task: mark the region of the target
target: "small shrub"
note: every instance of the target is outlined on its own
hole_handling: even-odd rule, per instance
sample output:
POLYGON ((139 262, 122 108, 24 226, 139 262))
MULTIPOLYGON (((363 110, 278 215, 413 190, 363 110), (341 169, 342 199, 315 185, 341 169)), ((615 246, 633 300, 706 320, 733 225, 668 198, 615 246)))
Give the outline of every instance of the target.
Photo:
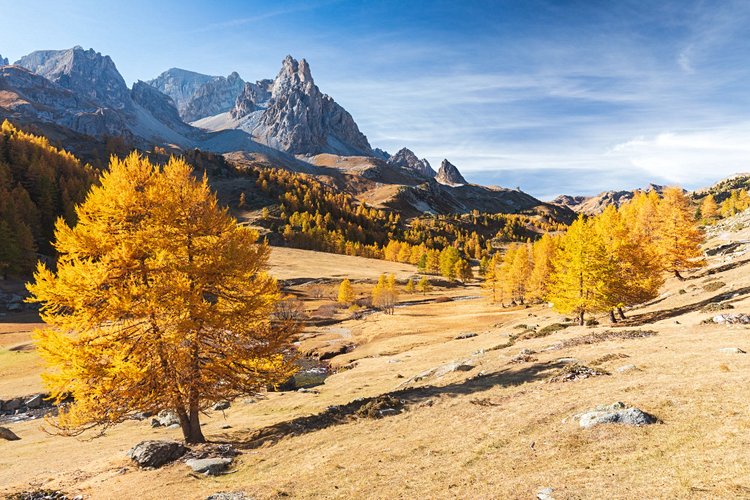
POLYGON ((542 337, 550 335, 555 332, 568 328, 573 325, 566 323, 554 323, 541 328, 538 332, 538 337, 542 337))
POLYGON ((687 293, 688 292, 684 289, 680 289, 678 292, 679 295, 682 295, 687 293))
POLYGON ((598 320, 592 318, 587 320, 586 319, 585 326, 590 327, 596 326, 600 324, 599 323, 598 320))

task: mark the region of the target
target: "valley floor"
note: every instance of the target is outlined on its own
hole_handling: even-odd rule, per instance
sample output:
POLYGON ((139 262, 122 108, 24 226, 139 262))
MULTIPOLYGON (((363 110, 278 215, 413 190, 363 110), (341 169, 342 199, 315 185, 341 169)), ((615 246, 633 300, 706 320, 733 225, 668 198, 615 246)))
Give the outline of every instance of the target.
MULTIPOLYGON (((750 352, 750 331, 747 326, 703 323, 720 312, 750 314, 750 248, 741 246, 732 253, 711 257, 709 268, 696 272, 685 281, 669 280, 662 296, 651 304, 628 312, 629 320, 614 326, 603 318, 597 327, 542 328, 565 320, 545 306, 503 308, 486 300, 479 286, 439 287, 426 295, 403 295, 394 316, 377 313, 354 319, 343 311, 330 312, 331 297, 340 278, 352 278, 357 293, 363 296, 381 271, 393 272, 402 280, 417 270, 407 265, 295 250, 273 249, 273 272, 303 298, 306 310, 313 316, 327 310, 327 319, 308 329, 299 346, 312 352, 336 352, 336 344, 346 343, 357 347, 329 360, 339 370, 312 392, 273 392, 234 402, 226 412, 213 412, 203 419, 208 440, 231 443, 242 451, 231 474, 210 478, 195 475, 180 461, 156 470, 138 470, 125 452, 143 439, 181 439, 179 429, 151 428, 148 421, 131 421, 108 431, 104 437, 88 440, 47 435, 38 420, 7 424, 22 440, 0 444, 0 494, 43 487, 95 499, 202 499, 213 493, 240 491, 253 498, 534 498, 542 488, 553 488, 553 498, 750 498, 750 354, 727 354, 719 349, 735 347, 750 352), (640 428, 610 424, 582 430, 572 416, 619 400, 659 417, 661 423, 640 428), (405 402, 403 412, 374 419, 356 413, 367 399, 388 393, 405 402), (564 371, 573 361, 604 373, 567 382, 550 382, 550 377, 564 371), (719 302, 732 310, 712 312, 705 307, 719 302), (345 404, 334 413, 327 408, 345 404), (515 360, 522 348, 530 351, 515 360)), ((28 344, 33 319, 9 316, 0 325, 0 400, 41 390, 39 360, 28 344)))

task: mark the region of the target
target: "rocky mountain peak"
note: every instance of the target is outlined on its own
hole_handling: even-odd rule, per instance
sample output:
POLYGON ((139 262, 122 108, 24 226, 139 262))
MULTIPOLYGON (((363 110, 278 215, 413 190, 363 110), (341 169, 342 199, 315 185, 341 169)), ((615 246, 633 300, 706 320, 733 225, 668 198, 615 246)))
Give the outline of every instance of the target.
POLYGON ((452 186, 467 184, 467 182, 461 174, 456 166, 451 163, 445 158, 442 162, 435 179, 442 184, 452 186))
POLYGON ((207 117, 212 116, 232 110, 239 96, 242 94, 245 84, 236 71, 225 77, 217 77, 201 85, 187 102, 181 113, 182 118, 187 122, 192 122, 207 117))
POLYGON ((3 58, 1 54, 0 56, 0 66, 8 65, 9 64, 9 60, 7 58, 3 58))
POLYGON ((15 63, 57 84, 104 106, 117 110, 131 110, 133 105, 127 85, 109 56, 105 56, 91 49, 85 50, 78 45, 70 49, 37 51, 23 57, 15 63))
POLYGON ((387 163, 392 166, 408 170, 418 174, 426 178, 433 178, 437 175, 429 163, 426 159, 419 159, 412 151, 407 148, 403 148, 387 159, 387 163))
MULTIPOLYGON (((331 153, 347 155, 372 155, 372 150, 366 137, 359 130, 351 115, 330 97, 322 93, 315 84, 307 61, 303 59, 298 61, 288 55, 282 62, 282 67, 271 87, 271 95, 267 106, 252 129, 252 134, 268 145, 295 154, 306 154, 331 153)), ((237 110, 237 115, 255 108, 246 105, 244 110, 237 110)))
POLYGON ((208 83, 218 79, 221 77, 207 75, 178 68, 171 68, 161 74, 156 78, 145 83, 147 83, 173 99, 181 116, 184 114, 186 109, 201 87, 208 83))

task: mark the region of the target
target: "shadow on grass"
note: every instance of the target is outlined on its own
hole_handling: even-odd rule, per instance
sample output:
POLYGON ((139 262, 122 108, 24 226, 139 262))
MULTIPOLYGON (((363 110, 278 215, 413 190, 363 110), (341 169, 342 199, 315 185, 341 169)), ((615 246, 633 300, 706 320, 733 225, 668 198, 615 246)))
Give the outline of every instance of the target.
POLYGON ((731 299, 736 295, 744 296, 750 293, 750 287, 744 287, 739 289, 727 291, 701 301, 670 309, 650 312, 632 316, 611 326, 613 327, 636 326, 644 325, 675 317, 692 312, 697 311, 710 304, 721 302, 731 299))
POLYGON ((321 413, 297 418, 269 426, 255 431, 248 438, 226 441, 241 449, 251 449, 274 444, 284 438, 302 435, 333 426, 347 423, 358 417, 358 412, 367 405, 390 398, 401 400, 405 405, 415 405, 435 397, 445 396, 452 397, 477 393, 496 387, 508 387, 546 378, 550 371, 561 368, 565 364, 557 362, 535 363, 520 369, 507 369, 471 378, 465 381, 441 386, 428 386, 402 389, 372 397, 358 399, 342 405, 331 406, 321 413))

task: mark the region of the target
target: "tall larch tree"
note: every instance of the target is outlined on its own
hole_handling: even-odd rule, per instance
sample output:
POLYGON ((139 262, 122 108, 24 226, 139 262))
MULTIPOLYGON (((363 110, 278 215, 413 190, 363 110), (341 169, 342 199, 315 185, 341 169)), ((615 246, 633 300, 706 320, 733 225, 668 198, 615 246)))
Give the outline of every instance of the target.
POLYGON ((667 271, 672 272, 677 278, 682 279, 681 272, 702 267, 706 263, 700 246, 705 237, 698 227, 690 201, 686 194, 679 187, 670 187, 664 190, 662 200, 658 207, 659 232, 656 241, 663 267, 667 271))
POLYGON ((559 243, 559 238, 546 233, 532 245, 532 256, 533 266, 529 278, 527 288, 528 299, 539 301, 544 300, 548 294, 550 277, 552 272, 552 262, 558 249, 559 243))
POLYGON ((41 304, 41 317, 49 326, 35 335, 36 345, 50 370, 43 377, 53 400, 60 404, 71 395, 74 402, 63 405, 53 425, 64 434, 77 434, 93 427, 106 428, 130 418, 134 413, 173 410, 178 416, 186 443, 204 442, 199 416, 218 401, 229 400, 287 379, 294 371, 293 362, 284 355, 294 332, 294 326, 272 322, 272 314, 280 297, 275 280, 266 273, 269 246, 257 243, 258 233, 239 225, 218 203, 205 180, 196 179, 186 162, 172 158, 162 169, 134 153, 122 161, 112 157, 109 170, 76 211, 78 224, 73 227, 58 219, 55 231, 55 247, 60 254, 56 272, 40 263, 30 288, 31 301, 41 304))
POLYGON ((581 216, 571 225, 561 241, 560 249, 553 262, 554 271, 552 275, 548 299, 559 312, 576 314, 579 324, 583 325, 586 313, 598 312, 607 309, 606 292, 605 286, 613 272, 609 264, 604 244, 588 222, 581 216))
POLYGON ((352 304, 355 298, 354 292, 349 279, 344 279, 340 284, 338 291, 337 301, 341 304, 346 305, 352 304))

